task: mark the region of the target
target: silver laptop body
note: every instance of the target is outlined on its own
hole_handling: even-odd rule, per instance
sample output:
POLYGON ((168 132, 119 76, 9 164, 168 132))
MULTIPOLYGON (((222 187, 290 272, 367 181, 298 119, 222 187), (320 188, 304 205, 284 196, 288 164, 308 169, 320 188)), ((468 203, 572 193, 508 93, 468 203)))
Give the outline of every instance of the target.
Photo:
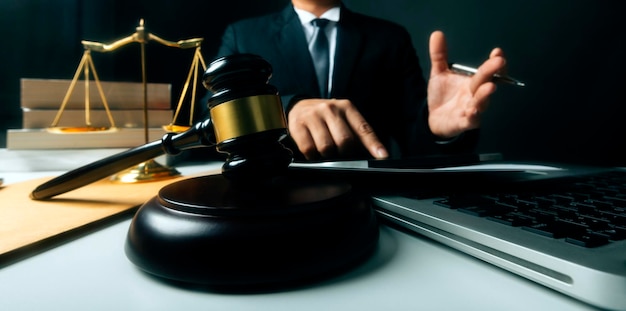
MULTIPOLYGON (((477 216, 438 204, 446 196, 415 197, 409 192, 397 194, 375 194, 372 198, 375 209, 382 220, 432 239, 494 265, 529 279, 557 291, 597 307, 620 310, 626 310, 626 239, 617 240, 600 246, 586 247, 567 242, 562 238, 548 237, 528 230, 522 226, 512 226, 496 221, 492 218, 477 216)), ((596 173, 595 169, 581 171, 572 168, 551 172, 526 172, 519 182, 524 183, 540 181, 545 190, 550 190, 550 184, 566 183, 562 178, 596 173)), ((515 192, 515 186, 507 188, 505 192, 515 192)), ((484 193, 490 193, 489 189, 485 189, 484 193)), ((626 172, 623 168, 616 171, 626 172)), ((514 185, 519 181, 514 181, 510 184, 514 185)))

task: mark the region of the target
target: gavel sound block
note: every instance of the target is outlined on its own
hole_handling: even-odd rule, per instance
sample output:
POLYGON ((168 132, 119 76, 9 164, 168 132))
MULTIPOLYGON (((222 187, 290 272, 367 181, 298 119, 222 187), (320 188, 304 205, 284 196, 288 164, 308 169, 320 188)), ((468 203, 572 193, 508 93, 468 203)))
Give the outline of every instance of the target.
POLYGON ((378 242, 378 228, 375 215, 367 197, 352 187, 351 183, 329 179, 309 179, 286 173, 292 160, 292 152, 281 143, 287 135, 286 120, 276 88, 268 84, 271 74, 271 65, 257 55, 241 54, 217 59, 211 63, 203 77, 203 83, 213 94, 208 103, 211 118, 198 125, 188 133, 165 136, 162 143, 166 152, 173 154, 181 150, 208 144, 214 138, 216 150, 228 154, 220 175, 197 177, 176 182, 162 188, 156 196, 139 208, 130 226, 125 247, 126 254, 130 261, 146 272, 169 280, 227 288, 272 287, 312 280, 342 271, 356 264, 373 252, 378 242), (214 137, 206 133, 208 127, 214 128, 214 137))

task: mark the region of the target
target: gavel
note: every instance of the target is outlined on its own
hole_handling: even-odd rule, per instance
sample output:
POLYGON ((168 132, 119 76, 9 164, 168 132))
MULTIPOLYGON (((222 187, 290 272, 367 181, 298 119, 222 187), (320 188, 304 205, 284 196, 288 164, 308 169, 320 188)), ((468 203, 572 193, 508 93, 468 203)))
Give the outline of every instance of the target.
POLYGON ((47 199, 98 180, 118 171, 165 153, 176 154, 184 150, 201 147, 213 147, 227 155, 221 174, 196 177, 176 181, 163 187, 156 196, 139 207, 131 222, 125 245, 125 252, 130 261, 145 272, 176 283, 195 284, 222 290, 278 288, 316 280, 344 271, 364 260, 376 249, 379 233, 376 217, 368 197, 349 183, 335 178, 315 178, 288 173, 294 154, 281 143, 288 136, 287 123, 277 89, 268 83, 272 73, 271 65, 258 55, 238 54, 216 59, 211 63, 203 77, 203 85, 213 93, 208 102, 210 117, 182 133, 168 133, 160 140, 109 157, 69 172, 41 185, 30 194, 33 199, 47 199))
POLYGON ((203 76, 203 85, 213 93, 208 102, 210 118, 197 123, 187 131, 180 133, 166 133, 161 140, 136 147, 89 164, 66 173, 38 186, 30 195, 32 199, 43 200, 76 189, 104 178, 114 173, 164 154, 176 155, 185 150, 202 147, 214 147, 220 152, 228 154, 221 171, 224 176, 236 183, 258 183, 284 173, 293 159, 293 153, 280 142, 287 136, 287 124, 277 89, 268 83, 272 73, 271 65, 260 56, 249 54, 237 54, 216 59, 209 66, 203 76))

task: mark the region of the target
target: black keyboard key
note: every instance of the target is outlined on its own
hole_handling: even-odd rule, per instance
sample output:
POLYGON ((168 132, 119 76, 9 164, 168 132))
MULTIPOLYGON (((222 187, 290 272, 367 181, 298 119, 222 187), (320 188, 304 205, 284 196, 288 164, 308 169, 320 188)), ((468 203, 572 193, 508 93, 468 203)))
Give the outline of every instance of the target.
POLYGON ((592 199, 587 201, 587 203, 591 204, 593 206, 598 210, 608 210, 613 209, 613 205, 610 202, 598 199, 592 199))
POLYGON ((611 226, 607 229, 602 230, 598 231, 597 232, 602 234, 608 236, 610 240, 617 241, 623 240, 626 239, 626 227, 622 227, 618 226, 610 225, 611 226))
POLYGON ((613 188, 609 187, 598 187, 600 188, 596 188, 596 190, 603 193, 606 198, 606 196, 613 197, 618 194, 619 194, 619 191, 613 188))
POLYGON ((574 205, 578 213, 585 215, 596 215, 598 214, 596 206, 592 204, 585 202, 578 202, 574 205))
POLYGON ((587 233, 576 236, 568 237, 564 241, 577 245, 590 248, 605 245, 609 243, 609 238, 603 235, 598 234, 594 233, 587 233))
POLYGON ((590 200, 592 196, 588 193, 574 192, 569 192, 568 195, 572 196, 576 202, 581 202, 585 201, 590 200))
POLYGON ((573 201, 574 201, 574 197, 560 194, 553 194, 548 197, 554 199, 555 203, 558 204, 562 205, 566 205, 573 201))
POLYGON ((490 216, 485 219, 487 219, 501 223, 507 225, 516 227, 525 226, 530 226, 535 223, 534 218, 523 215, 514 213, 508 213, 510 214, 498 215, 490 216))
POLYGON ((601 211, 600 214, 603 219, 605 219, 610 222, 617 225, 626 226, 626 216, 625 214, 618 211, 601 211))
POLYGON ((524 226, 521 228, 527 231, 539 234, 543 236, 554 238, 556 238, 556 239, 565 237, 565 234, 561 231, 557 230, 554 225, 542 223, 538 224, 537 224, 529 226, 524 226))
POLYGON ((570 206, 554 205, 551 209, 555 211, 558 216, 562 218, 574 218, 578 216, 579 212, 578 208, 570 206))
POLYGON ((609 229, 610 227, 610 223, 606 220, 590 216, 581 216, 579 219, 580 223, 587 225, 589 229, 595 231, 609 229))
POLYGON ((540 207, 551 206, 555 204, 556 204, 556 200, 547 197, 539 196, 534 198, 535 202, 537 202, 538 206, 540 207))
POLYGON ((485 203, 483 204, 479 204, 476 206, 472 206, 460 208, 458 210, 465 213, 480 217, 503 215, 515 211, 516 207, 508 204, 498 203, 485 203))
POLYGON ((558 213, 557 211, 545 209, 534 209, 526 212, 525 215, 526 215, 533 218, 538 222, 543 223, 551 223, 555 221, 557 219, 558 213))
POLYGON ((534 209, 540 207, 539 203, 535 201, 532 201, 532 199, 525 198, 523 199, 518 200, 510 205, 515 206, 516 209, 523 210, 527 210, 534 209))
POLYGON ((605 200, 615 207, 626 207, 626 198, 619 197, 615 196, 605 196, 605 200))
POLYGON ((483 217, 487 216, 491 214, 491 210, 489 208, 474 206, 470 207, 459 208, 458 211, 475 216, 482 217, 483 217))

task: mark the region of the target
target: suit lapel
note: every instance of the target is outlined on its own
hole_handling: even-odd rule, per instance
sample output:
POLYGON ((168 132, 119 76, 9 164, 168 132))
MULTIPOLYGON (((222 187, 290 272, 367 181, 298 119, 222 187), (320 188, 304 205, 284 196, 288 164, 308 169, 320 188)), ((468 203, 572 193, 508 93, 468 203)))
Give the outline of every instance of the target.
POLYGON ((334 94, 345 94, 354 68, 359 58, 359 54, 361 50, 362 39, 362 35, 357 26, 353 21, 350 10, 349 12, 344 5, 341 10, 341 16, 337 31, 337 43, 335 55, 333 78, 333 88, 330 96, 337 96, 334 94))
POLYGON ((293 63, 294 65, 286 67, 289 73, 289 77, 306 88, 303 92, 311 95, 319 93, 316 76, 313 63, 309 53, 304 33, 298 17, 290 4, 283 11, 280 18, 275 22, 276 32, 274 43, 276 46, 276 51, 289 63, 293 63), (305 64, 302 66, 297 66, 294 64, 305 64))

